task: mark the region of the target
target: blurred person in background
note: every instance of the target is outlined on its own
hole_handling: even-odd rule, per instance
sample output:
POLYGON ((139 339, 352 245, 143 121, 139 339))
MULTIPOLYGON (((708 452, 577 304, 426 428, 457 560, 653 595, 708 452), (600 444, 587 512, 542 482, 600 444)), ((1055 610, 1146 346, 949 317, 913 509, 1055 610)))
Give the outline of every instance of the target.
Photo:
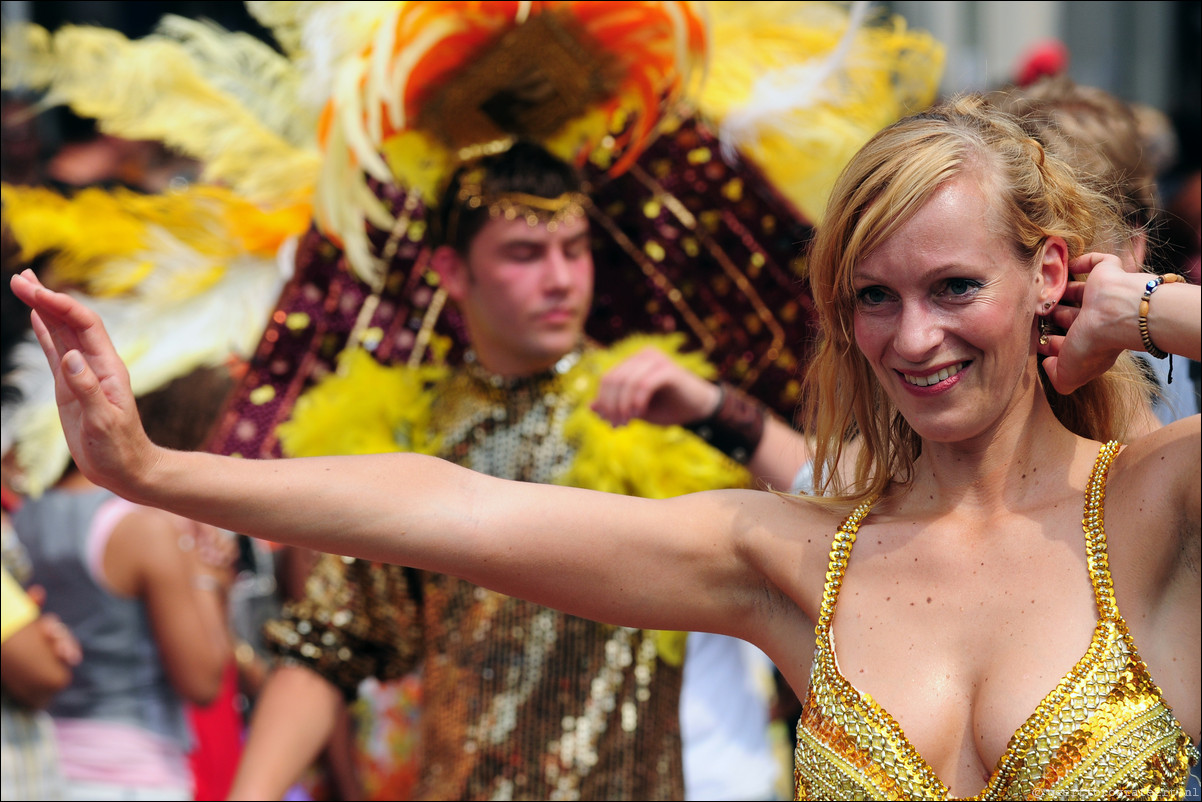
MULTIPOLYGON (((11 515, 20 505, 22 498, 12 484, 11 427, 3 427, 2 508, 0 512, 0 554, 2 560, 0 616, 0 796, 5 800, 63 800, 64 789, 51 720, 44 708, 71 682, 73 669, 82 656, 78 642, 56 614, 41 611, 46 591, 39 586, 28 587, 32 565, 12 526, 11 515)), ((7 405, 19 399, 19 391, 8 383, 12 348, 29 329, 29 319, 8 286, 0 288, 2 341, 3 404, 7 405)), ((2 226, 3 270, 4 283, 20 264, 16 244, 7 225, 2 226)))
MULTIPOLYGON (((50 490, 25 500, 13 516, 15 530, 30 556, 32 581, 46 588, 47 606, 78 636, 83 655, 70 684, 50 704, 68 799, 142 799, 185 800, 194 798, 194 780, 187 758, 195 743, 184 704, 209 705, 217 697, 223 674, 233 657, 228 631, 226 597, 231 580, 231 538, 214 528, 130 503, 90 483, 72 464, 50 490)), ((197 448, 230 383, 219 368, 188 375, 138 400, 157 441, 172 448, 197 448)))

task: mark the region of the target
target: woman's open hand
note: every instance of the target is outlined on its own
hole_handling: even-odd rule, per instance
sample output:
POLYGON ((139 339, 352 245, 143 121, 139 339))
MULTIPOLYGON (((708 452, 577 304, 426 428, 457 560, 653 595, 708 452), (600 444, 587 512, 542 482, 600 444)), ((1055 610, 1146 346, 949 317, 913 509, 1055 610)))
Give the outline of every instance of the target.
POLYGON ((45 288, 30 269, 12 276, 11 286, 15 295, 32 309, 32 327, 46 356, 54 378, 57 404, 67 443, 77 465, 89 479, 124 496, 136 499, 140 478, 147 476, 157 460, 159 451, 146 436, 139 418, 127 370, 97 314, 74 298, 45 288))

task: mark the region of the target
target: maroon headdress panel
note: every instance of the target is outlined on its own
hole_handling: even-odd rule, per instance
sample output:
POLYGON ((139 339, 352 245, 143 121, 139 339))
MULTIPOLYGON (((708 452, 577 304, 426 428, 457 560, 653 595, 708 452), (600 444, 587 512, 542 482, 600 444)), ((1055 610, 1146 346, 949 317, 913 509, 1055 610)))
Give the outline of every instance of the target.
MULTIPOLYGON (((790 421, 795 413, 802 371, 810 353, 815 330, 813 304, 802 277, 803 256, 812 234, 810 225, 749 161, 723 152, 715 135, 697 118, 687 118, 674 130, 658 137, 632 169, 613 179, 590 171, 594 208, 591 212, 596 270, 594 306, 586 327, 589 335, 605 345, 633 333, 684 332, 690 349, 702 350, 724 379, 748 391, 790 421)), ((295 400, 315 381, 335 369, 336 358, 354 335, 385 365, 406 361, 421 337, 430 331, 452 339, 452 359, 465 348, 464 328, 453 307, 431 309, 436 289, 427 282, 428 245, 419 233, 427 210, 393 185, 376 187, 398 216, 417 224, 398 228, 399 235, 374 231, 371 241, 378 254, 388 254, 389 274, 378 293, 351 272, 339 250, 313 228, 299 243, 294 277, 285 286, 261 341, 210 442, 210 451, 253 458, 280 457, 275 427, 289 417, 295 400)))

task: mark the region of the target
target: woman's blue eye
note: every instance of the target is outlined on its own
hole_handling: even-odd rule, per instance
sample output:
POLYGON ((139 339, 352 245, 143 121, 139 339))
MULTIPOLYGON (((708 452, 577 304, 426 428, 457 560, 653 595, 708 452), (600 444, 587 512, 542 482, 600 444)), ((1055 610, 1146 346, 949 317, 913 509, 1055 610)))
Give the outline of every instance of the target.
POLYGON ((865 305, 877 305, 885 302, 890 298, 887 293, 881 286, 870 286, 859 291, 857 295, 859 302, 865 305))
POLYGON ((971 294, 981 287, 981 283, 973 280, 961 278, 954 278, 947 281, 945 286, 948 294, 954 297, 961 297, 971 294))

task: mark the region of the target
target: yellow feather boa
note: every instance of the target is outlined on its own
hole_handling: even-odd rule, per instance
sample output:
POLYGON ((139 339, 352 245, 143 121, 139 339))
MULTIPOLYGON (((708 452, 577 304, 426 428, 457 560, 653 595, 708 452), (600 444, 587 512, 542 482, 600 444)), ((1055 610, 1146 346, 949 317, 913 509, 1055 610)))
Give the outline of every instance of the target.
MULTIPOLYGON (((664 498, 708 489, 749 486, 748 471, 679 426, 660 427, 639 420, 617 429, 594 413, 588 404, 605 372, 647 346, 658 347, 680 364, 706 378, 714 372, 701 354, 680 352, 684 335, 634 335, 609 348, 590 350, 564 377, 564 384, 580 401, 565 422, 564 436, 578 448, 574 462, 554 483, 650 498, 664 498)), ((440 446, 438 434, 431 431, 431 409, 437 397, 434 385, 450 372, 445 363, 417 367, 382 365, 362 349, 349 349, 340 356, 337 372, 325 377, 299 398, 291 419, 276 429, 285 455, 294 457, 403 451, 436 454, 440 446)), ((659 654, 667 663, 679 666, 683 660, 687 632, 655 632, 659 654)))

